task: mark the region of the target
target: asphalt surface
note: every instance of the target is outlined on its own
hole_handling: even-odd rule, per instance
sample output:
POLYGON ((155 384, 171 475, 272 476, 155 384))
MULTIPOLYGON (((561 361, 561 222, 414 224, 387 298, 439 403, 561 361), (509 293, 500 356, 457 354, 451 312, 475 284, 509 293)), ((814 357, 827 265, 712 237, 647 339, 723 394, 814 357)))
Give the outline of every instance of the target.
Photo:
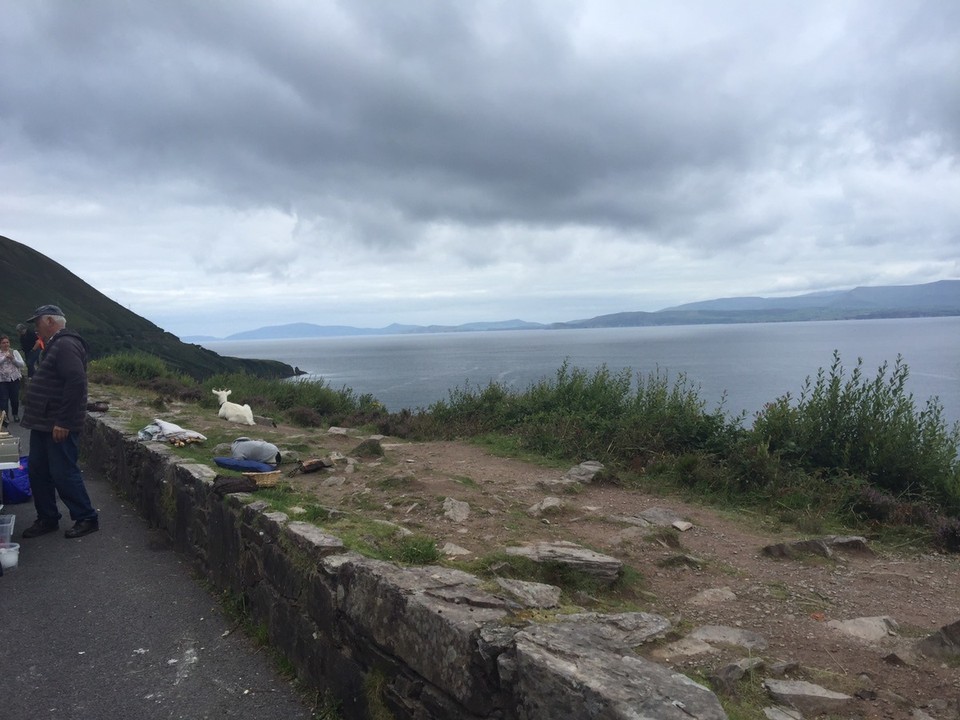
MULTIPOLYGON (((78 539, 66 540, 62 532, 73 525, 65 506, 59 532, 24 540, 19 534, 36 519, 32 503, 5 505, 0 513, 16 515, 13 542, 20 543, 19 564, 0 577, 0 717, 4 720, 33 720, 41 718, 100 720, 131 717, 139 720, 225 718, 259 720, 311 718, 310 708, 289 681, 280 676, 268 650, 258 647, 222 610, 218 599, 203 587, 184 558, 171 549, 163 533, 149 528, 128 503, 116 497, 106 479, 85 471, 86 486, 100 514, 100 531, 78 539)), ((20 437, 22 454, 27 454, 29 433, 13 423, 7 429, 20 437)))

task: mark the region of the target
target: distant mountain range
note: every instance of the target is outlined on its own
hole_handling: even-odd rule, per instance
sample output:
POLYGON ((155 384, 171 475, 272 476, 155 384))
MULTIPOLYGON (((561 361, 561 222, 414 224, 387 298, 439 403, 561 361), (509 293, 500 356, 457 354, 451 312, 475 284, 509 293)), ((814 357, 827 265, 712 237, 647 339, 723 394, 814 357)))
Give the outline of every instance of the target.
POLYGON ((392 324, 381 328, 362 328, 338 325, 330 326, 302 323, 262 327, 220 338, 202 336, 184 337, 184 341, 284 339, 344 336, 463 332, 501 330, 541 329, 545 330, 703 324, 716 324, 945 316, 960 315, 960 280, 946 280, 926 284, 902 286, 857 287, 851 290, 813 293, 779 298, 751 297, 731 297, 685 304, 653 312, 624 312, 565 322, 545 324, 516 320, 470 323, 454 326, 432 325, 428 326, 392 324))

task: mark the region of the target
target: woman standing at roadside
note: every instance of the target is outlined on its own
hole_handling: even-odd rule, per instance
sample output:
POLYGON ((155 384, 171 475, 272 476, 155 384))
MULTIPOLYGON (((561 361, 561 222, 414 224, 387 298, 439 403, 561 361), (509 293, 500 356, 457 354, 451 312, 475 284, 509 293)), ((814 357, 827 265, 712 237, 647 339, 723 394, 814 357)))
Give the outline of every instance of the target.
MULTIPOLYGON (((20 390, 20 384, 22 376, 21 370, 27 365, 18 351, 10 348, 10 338, 4 334, 0 339, 0 411, 6 412, 9 404, 15 422, 19 422, 20 390)), ((3 424, 6 425, 6 418, 3 424)))

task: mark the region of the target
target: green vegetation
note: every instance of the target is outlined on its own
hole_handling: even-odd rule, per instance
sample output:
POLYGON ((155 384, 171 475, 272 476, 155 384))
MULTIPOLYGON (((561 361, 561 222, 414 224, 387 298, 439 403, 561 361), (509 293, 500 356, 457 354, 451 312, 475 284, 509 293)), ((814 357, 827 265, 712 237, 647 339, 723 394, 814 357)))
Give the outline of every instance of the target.
MULTIPOLYGON (((939 400, 930 398, 920 410, 906 388, 909 370, 899 357, 892 369, 884 363, 873 378, 866 377, 860 360, 848 374, 836 352, 831 366, 805 381, 797 399, 788 394, 770 401, 747 428, 743 417, 727 418, 721 406, 708 411, 696 388, 682 374, 672 380, 664 370, 633 378, 629 372, 611 373, 605 366, 591 373, 563 364, 552 377, 517 393, 494 382, 483 388, 459 388, 425 410, 388 413, 372 396, 355 394, 350 388, 332 389, 324 383, 270 380, 243 373, 217 374, 198 382, 146 353, 123 353, 91 363, 92 381, 130 384, 172 398, 214 407, 213 387, 228 387, 261 412, 300 426, 350 425, 410 439, 471 439, 501 452, 554 464, 598 460, 608 468, 598 481, 692 495, 703 501, 760 511, 768 518, 813 534, 839 528, 920 538, 945 551, 960 552, 960 424, 946 425, 939 400)), ((407 562, 433 554, 424 549, 390 547, 377 553, 407 562)), ((357 542, 371 535, 359 532, 357 542)))
POLYGON ((304 381, 293 378, 285 380, 262 377, 247 373, 216 373, 200 381, 178 370, 157 356, 138 351, 117 353, 92 361, 88 369, 90 382, 106 385, 128 385, 157 393, 160 401, 176 400, 194 402, 205 408, 215 409, 218 401, 211 391, 215 388, 228 388, 232 390, 232 399, 240 399, 256 407, 258 413, 285 417, 295 424, 307 427, 350 422, 354 425, 364 425, 385 414, 382 406, 370 395, 357 396, 350 388, 332 389, 324 382, 304 381))
POLYGON ((387 683, 386 677, 382 671, 376 669, 366 675, 364 682, 367 714, 373 720, 394 720, 394 716, 389 710, 384 699, 387 683))
POLYGON ((419 534, 404 534, 400 527, 389 522, 367 518, 361 514, 344 512, 323 507, 312 501, 309 495, 294 490, 289 484, 281 483, 274 487, 257 490, 257 499, 267 501, 273 509, 283 512, 297 519, 316 523, 342 540, 345 546, 368 557, 411 565, 433 564, 440 560, 440 553, 433 538, 419 534), (294 513, 293 507, 301 508, 300 512, 294 513))
POLYGON ((863 378, 861 360, 847 377, 836 351, 829 373, 821 369, 814 380, 807 379, 797 403, 792 404, 789 394, 766 406, 754 422, 754 436, 766 441, 767 451, 789 465, 813 472, 821 470, 847 473, 862 478, 874 489, 914 500, 929 500, 955 513, 960 510, 960 490, 957 471, 957 432, 946 427, 942 419, 942 408, 936 401, 928 401, 925 408, 918 412, 912 397, 905 390, 909 370, 899 356, 892 371, 884 363, 873 380, 863 378))
POLYGON ((522 393, 511 392, 495 382, 482 389, 458 388, 450 392, 449 399, 432 405, 420 423, 425 433, 449 438, 487 436, 500 435, 519 452, 531 453, 555 460, 596 459, 608 464, 627 466, 638 459, 719 447, 729 430, 721 407, 708 414, 696 391, 682 375, 671 385, 665 372, 658 371, 646 377, 638 377, 634 388, 629 370, 614 374, 603 366, 592 374, 564 363, 551 380, 543 380, 522 393))

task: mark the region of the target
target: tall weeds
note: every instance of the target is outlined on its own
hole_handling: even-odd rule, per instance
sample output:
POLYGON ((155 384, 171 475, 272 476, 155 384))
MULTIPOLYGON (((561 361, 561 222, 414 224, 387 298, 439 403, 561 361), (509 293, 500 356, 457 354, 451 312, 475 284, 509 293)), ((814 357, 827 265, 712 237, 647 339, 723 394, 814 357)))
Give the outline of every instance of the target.
POLYGON ((708 413, 694 386, 682 375, 670 381, 667 373, 658 370, 633 381, 629 369, 614 374, 604 365, 591 373, 564 362, 552 378, 533 384, 524 392, 510 392, 494 382, 481 390, 459 388, 451 392, 448 400, 435 403, 428 411, 434 433, 447 437, 475 436, 494 432, 508 435, 517 440, 520 448, 552 458, 577 460, 594 459, 615 463, 629 463, 638 455, 650 456, 723 446, 731 427, 720 408, 708 413))
POLYGON ((899 355, 892 369, 884 362, 873 379, 865 378, 860 358, 848 376, 838 353, 834 352, 832 364, 828 371, 821 368, 814 379, 807 378, 796 404, 788 394, 766 406, 756 417, 752 431, 756 440, 763 443, 784 462, 812 471, 843 472, 861 477, 870 485, 902 498, 927 500, 954 512, 960 510, 960 466, 958 462, 960 424, 949 428, 944 421, 942 406, 936 398, 928 400, 922 410, 918 410, 912 395, 905 389, 910 371, 899 355))

